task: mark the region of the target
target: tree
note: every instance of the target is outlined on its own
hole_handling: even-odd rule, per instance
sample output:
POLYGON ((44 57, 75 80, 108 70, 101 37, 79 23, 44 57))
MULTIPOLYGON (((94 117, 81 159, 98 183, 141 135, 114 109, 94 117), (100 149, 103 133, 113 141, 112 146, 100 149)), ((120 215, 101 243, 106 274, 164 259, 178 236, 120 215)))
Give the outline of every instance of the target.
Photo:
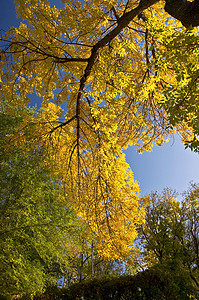
MULTIPOLYGON (((2 94, 11 104, 16 95, 20 95, 20 100, 14 104, 20 107, 27 104, 29 94, 35 93, 42 98, 42 114, 30 123, 37 123, 37 141, 48 146, 49 155, 57 163, 53 166, 72 201, 73 211, 89 225, 98 243, 98 254, 109 259, 122 259, 131 253, 132 258, 138 254, 132 246, 137 234, 135 226, 144 222, 144 202, 142 207, 138 199, 139 188, 122 152, 129 145, 137 145, 139 153, 145 150, 151 151, 154 145, 161 145, 175 130, 182 134, 182 140, 194 149, 198 151, 198 98, 197 93, 198 67, 197 29, 187 29, 164 12, 164 2, 155 0, 141 1, 88 1, 83 4, 79 1, 65 1, 65 9, 51 8, 48 1, 26 0, 28 1, 16 0, 17 13, 23 20, 19 28, 13 28, 2 37, 1 68, 2 94), (65 116, 62 115, 61 105, 65 105, 65 116)), ((166 10, 187 25, 197 26, 197 0, 191 4, 184 0, 177 13, 174 1, 166 1, 166 10), (186 19, 189 24, 183 21, 186 13, 186 19), (183 9, 189 7, 189 12, 183 9)), ((30 125, 25 118, 23 128, 30 125)), ((17 136, 19 144, 21 136, 17 136)))
POLYGON ((182 204, 182 214, 184 215, 185 223, 185 231, 184 240, 181 240, 184 252, 187 258, 185 263, 189 271, 190 275, 192 279, 195 283, 198 288, 199 286, 199 185, 193 182, 190 186, 188 191, 184 192, 184 198, 182 204))
POLYGON ((144 226, 140 227, 139 232, 140 244, 143 248, 143 252, 146 264, 147 265, 164 273, 171 277, 175 283, 177 288, 183 290, 185 294, 189 291, 194 291, 198 290, 199 283, 198 280, 199 271, 198 264, 198 227, 199 217, 198 192, 199 188, 197 184, 192 184, 188 192, 185 192, 182 203, 176 200, 176 192, 166 188, 161 194, 154 192, 147 196, 150 198, 150 205, 147 207, 146 222, 144 226))
POLYGON ((9 297, 20 294, 32 294, 43 291, 48 285, 55 284, 57 280, 56 267, 58 263, 61 267, 64 263, 70 270, 69 251, 71 243, 76 243, 75 234, 79 227, 78 222, 71 210, 69 206, 67 208, 63 189, 55 175, 50 171, 48 158, 46 157, 45 150, 34 144, 34 149, 26 148, 26 143, 30 137, 29 128, 26 129, 27 141, 25 135, 23 146, 7 143, 9 137, 13 134, 15 135, 22 122, 23 118, 31 118, 37 113, 25 108, 18 109, 15 114, 11 114, 12 109, 5 101, 1 104, 0 119, 0 153, 1 161, 0 184, 0 267, 1 278, 0 280, 1 292, 1 296, 9 297))

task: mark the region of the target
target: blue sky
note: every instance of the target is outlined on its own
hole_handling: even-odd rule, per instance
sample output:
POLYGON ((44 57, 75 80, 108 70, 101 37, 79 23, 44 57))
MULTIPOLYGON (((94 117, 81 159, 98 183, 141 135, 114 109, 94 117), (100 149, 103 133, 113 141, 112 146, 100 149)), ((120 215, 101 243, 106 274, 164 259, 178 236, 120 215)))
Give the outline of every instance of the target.
MULTIPOLYGON (((142 154, 137 154, 135 147, 131 147, 125 151, 127 157, 127 161, 132 169, 135 179, 139 182, 142 195, 149 193, 153 190, 161 191, 165 187, 170 187, 177 190, 180 193, 187 189, 190 181, 199 182, 199 154, 192 152, 188 149, 185 150, 180 138, 177 135, 171 138, 170 142, 167 143, 160 147, 156 146, 152 152, 146 152, 142 154)), ((12 26, 18 26, 20 21, 16 18, 14 0, 0 0, 0 29, 6 31, 12 26)), ((56 6, 57 4, 62 5, 59 0, 50 0, 51 4, 56 6)))

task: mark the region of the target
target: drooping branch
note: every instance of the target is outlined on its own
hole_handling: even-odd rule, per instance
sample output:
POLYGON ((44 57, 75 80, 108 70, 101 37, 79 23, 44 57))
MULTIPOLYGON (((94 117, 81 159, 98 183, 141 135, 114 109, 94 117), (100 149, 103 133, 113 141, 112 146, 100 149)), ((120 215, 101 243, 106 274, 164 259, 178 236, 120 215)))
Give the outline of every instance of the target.
POLYGON ((192 2, 185 0, 166 0, 165 11, 171 15, 173 17, 179 20, 185 27, 189 27, 190 26, 195 27, 199 26, 199 0, 195 0, 192 2))

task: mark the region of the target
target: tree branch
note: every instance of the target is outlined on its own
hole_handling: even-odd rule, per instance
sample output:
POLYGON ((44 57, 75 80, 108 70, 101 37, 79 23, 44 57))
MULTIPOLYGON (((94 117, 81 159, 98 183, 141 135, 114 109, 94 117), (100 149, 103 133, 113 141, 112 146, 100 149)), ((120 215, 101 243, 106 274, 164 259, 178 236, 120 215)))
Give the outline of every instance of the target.
POLYGON ((72 62, 88 62, 88 59, 86 58, 80 58, 76 57, 78 58, 72 58, 65 57, 61 58, 55 58, 55 63, 59 63, 72 62))
POLYGON ((70 119, 63 122, 52 129, 49 133, 51 134, 52 133, 59 128, 61 128, 66 125, 68 124, 76 118, 76 116, 71 117, 70 119))

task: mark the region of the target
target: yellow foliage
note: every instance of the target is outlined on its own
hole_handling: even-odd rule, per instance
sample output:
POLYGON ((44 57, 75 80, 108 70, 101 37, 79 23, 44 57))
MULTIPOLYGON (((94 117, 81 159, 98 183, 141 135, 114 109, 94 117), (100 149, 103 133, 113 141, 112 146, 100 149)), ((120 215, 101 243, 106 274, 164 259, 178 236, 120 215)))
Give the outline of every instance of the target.
POLYGON ((33 132, 35 139, 33 145, 46 146, 53 161, 52 167, 62 181, 75 213, 89 225, 97 241, 99 254, 108 259, 123 258, 138 251, 132 247, 136 234, 136 225, 144 222, 144 212, 145 202, 140 205, 138 184, 135 180, 122 152, 130 145, 136 145, 139 153, 152 150, 154 145, 162 146, 177 129, 185 140, 191 131, 185 124, 170 130, 167 115, 160 103, 164 103, 163 82, 173 86, 177 84, 176 75, 170 64, 164 61, 164 55, 156 57, 156 50, 165 51, 164 40, 171 37, 175 29, 180 27, 180 23, 174 21, 163 11, 164 1, 159 2, 143 11, 145 17, 137 15, 115 35, 113 35, 123 15, 137 8, 138 1, 127 1, 117 0, 111 1, 97 0, 81 2, 76 0, 64 1, 65 5, 63 9, 51 7, 48 0, 15 0, 17 7, 17 15, 24 20, 18 28, 12 28, 2 39, 9 42, 8 50, 2 53, 1 65, 2 98, 16 107, 26 105, 27 95, 35 93, 43 99, 40 114, 33 119, 25 119, 23 126, 19 130, 19 137, 15 138, 17 147, 23 142, 23 128, 31 124, 37 124, 37 130, 33 132), (64 113, 60 105, 64 108, 64 113))

